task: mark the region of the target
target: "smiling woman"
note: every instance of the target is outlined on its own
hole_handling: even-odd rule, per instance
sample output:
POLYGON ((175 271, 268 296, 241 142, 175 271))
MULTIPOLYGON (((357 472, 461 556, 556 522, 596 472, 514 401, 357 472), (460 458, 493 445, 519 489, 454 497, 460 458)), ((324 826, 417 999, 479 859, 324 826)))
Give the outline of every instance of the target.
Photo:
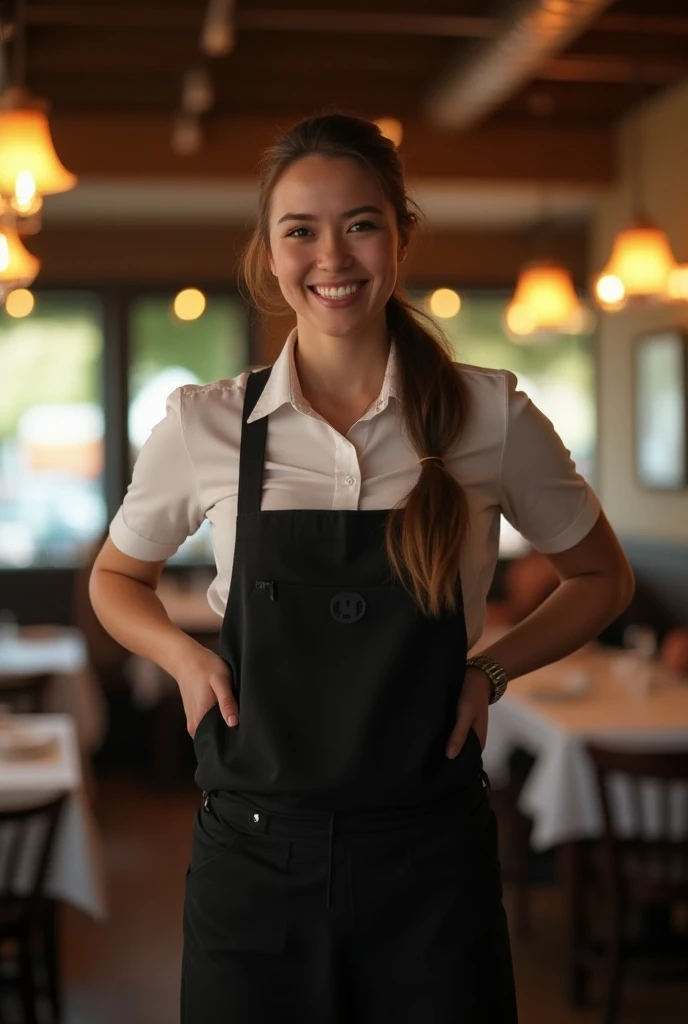
POLYGON ((557 434, 505 371, 454 363, 448 342, 401 295, 396 278, 416 224, 397 151, 373 124, 357 118, 331 114, 301 122, 280 138, 266 157, 257 225, 243 261, 245 281, 257 306, 273 301, 277 287, 296 321, 275 366, 206 385, 178 387, 167 399, 167 415, 143 446, 129 491, 93 570, 91 593, 101 621, 124 646, 161 664, 178 682, 198 761, 196 780, 204 796, 195 822, 185 904, 182 1009, 183 1024, 262 1024, 276 1020, 331 1024, 346 1018, 364 1024, 514 1024, 517 1018, 508 935, 502 906, 495 819, 488 802, 481 760, 490 704, 503 695, 508 679, 560 658, 599 632, 630 598, 631 573, 592 491, 577 471, 557 434), (501 513, 548 559, 562 582, 546 603, 476 660, 466 656, 481 634, 487 592, 495 568, 501 513), (179 632, 154 594, 164 562, 205 519, 210 520, 218 572, 208 597, 222 619, 218 657, 179 632))

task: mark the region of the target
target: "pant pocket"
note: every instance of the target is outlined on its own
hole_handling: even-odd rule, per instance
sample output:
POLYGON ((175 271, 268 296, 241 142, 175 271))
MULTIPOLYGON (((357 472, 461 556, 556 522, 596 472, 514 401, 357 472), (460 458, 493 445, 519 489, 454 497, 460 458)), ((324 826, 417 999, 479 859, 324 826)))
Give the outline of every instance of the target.
POLYGON ((286 873, 289 856, 289 842, 265 835, 251 836, 236 832, 230 845, 187 875, 184 915, 184 939, 214 960, 221 960, 229 954, 241 952, 280 954, 284 948, 287 916, 286 873))

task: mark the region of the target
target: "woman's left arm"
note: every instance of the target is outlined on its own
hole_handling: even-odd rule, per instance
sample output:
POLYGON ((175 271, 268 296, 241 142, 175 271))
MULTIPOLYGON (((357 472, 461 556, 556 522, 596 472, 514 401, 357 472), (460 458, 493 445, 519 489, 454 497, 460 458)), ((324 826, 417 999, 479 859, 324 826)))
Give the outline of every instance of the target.
MULTIPOLYGON (((545 555, 560 577, 561 582, 551 595, 526 618, 488 648, 479 651, 501 664, 510 680, 558 660, 573 652, 594 638, 629 605, 634 593, 634 579, 632 569, 604 513, 600 513, 598 520, 585 538, 566 551, 545 555)), ((483 746, 487 735, 487 705, 492 685, 480 669, 468 667, 458 706, 457 721, 447 747, 448 756, 454 756, 461 748, 471 725, 475 729, 483 746)))

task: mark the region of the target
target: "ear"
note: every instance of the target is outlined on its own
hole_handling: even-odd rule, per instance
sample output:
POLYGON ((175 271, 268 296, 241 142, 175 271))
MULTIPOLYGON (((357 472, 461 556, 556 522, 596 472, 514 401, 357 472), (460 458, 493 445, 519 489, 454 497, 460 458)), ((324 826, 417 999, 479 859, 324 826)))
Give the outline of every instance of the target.
POLYGON ((270 250, 268 246, 264 244, 264 249, 266 257, 267 258, 271 273, 276 277, 276 268, 274 259, 270 250))
POLYGON ((404 262, 407 257, 413 233, 413 227, 410 226, 404 230, 399 232, 398 250, 397 255, 399 265, 404 262))

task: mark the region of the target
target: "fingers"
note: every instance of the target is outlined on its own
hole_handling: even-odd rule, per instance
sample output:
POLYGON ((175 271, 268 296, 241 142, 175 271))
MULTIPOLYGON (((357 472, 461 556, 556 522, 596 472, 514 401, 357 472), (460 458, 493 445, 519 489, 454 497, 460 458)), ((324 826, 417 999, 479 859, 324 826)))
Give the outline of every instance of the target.
POLYGON ((456 722, 448 741, 446 749, 446 754, 449 759, 455 758, 462 748, 466 740, 472 721, 472 710, 467 706, 463 706, 459 705, 456 722))
POLYGON ((218 704, 223 718, 231 728, 239 724, 239 713, 238 706, 233 693, 230 677, 228 672, 217 671, 211 674, 209 682, 217 698, 218 704))

